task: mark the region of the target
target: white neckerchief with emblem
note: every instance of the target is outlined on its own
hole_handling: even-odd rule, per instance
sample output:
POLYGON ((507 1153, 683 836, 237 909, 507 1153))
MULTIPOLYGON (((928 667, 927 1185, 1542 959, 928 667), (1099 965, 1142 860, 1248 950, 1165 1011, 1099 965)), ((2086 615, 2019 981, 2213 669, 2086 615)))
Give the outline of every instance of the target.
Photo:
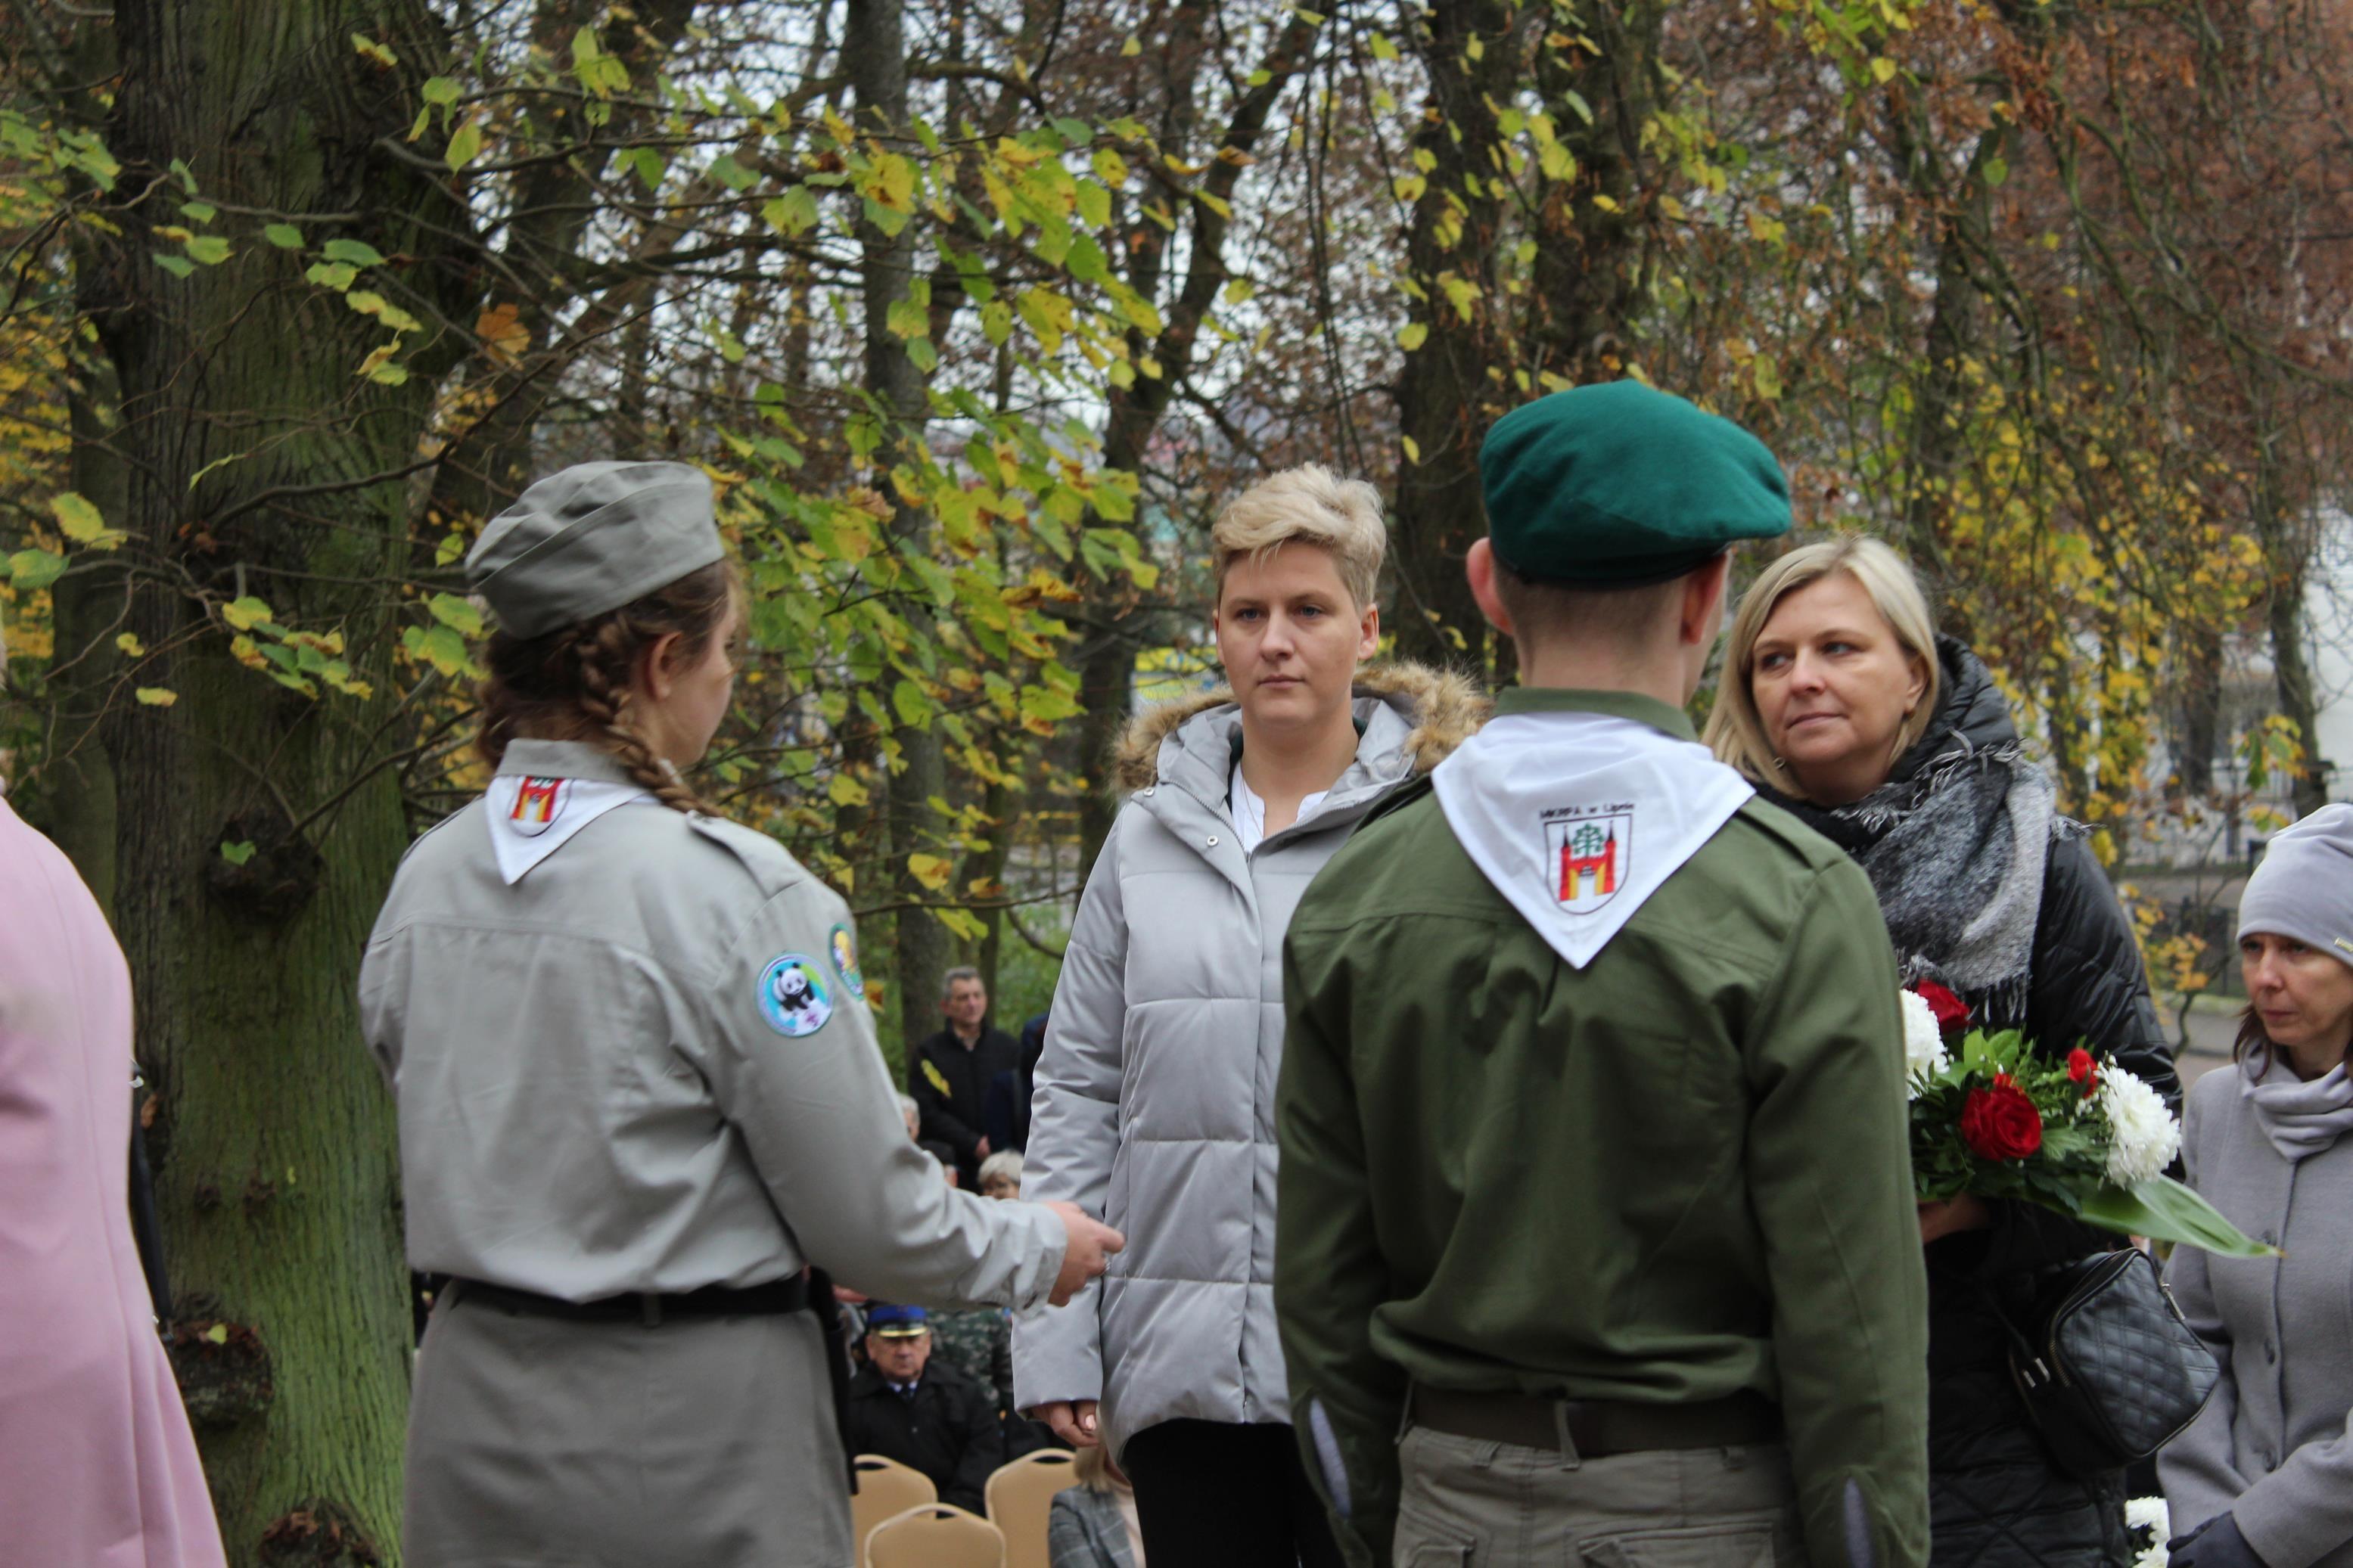
POLYGON ((1571 966, 1584 968, 1660 887, 1714 836, 1754 793, 1749 782, 1695 742, 1679 740, 1637 721, 1593 712, 1566 711, 1505 714, 1493 720, 1432 771, 1435 794, 1459 843, 1489 880, 1571 966))
POLYGON ((512 886, 596 818, 619 806, 656 798, 640 784, 599 779, 504 774, 493 778, 485 792, 484 805, 495 857, 504 882, 512 886))

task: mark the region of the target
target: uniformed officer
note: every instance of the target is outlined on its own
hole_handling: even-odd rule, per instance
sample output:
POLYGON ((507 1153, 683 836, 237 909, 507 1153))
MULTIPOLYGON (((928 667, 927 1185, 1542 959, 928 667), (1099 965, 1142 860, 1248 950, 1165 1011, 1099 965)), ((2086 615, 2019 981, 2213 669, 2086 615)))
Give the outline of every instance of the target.
POLYGON ((1067 1300, 1120 1240, 1071 1206, 995 1203, 953 1191, 906 1136, 874 1037, 847 907, 772 839, 710 815, 683 784, 729 707, 740 605, 702 472, 680 463, 593 462, 543 479, 488 527, 466 563, 499 622, 487 647, 480 749, 496 773, 485 794, 419 841, 401 866, 361 972, 364 1027, 397 1097, 408 1255, 416 1268, 446 1276, 416 1372, 407 1458, 405 1550, 414 1564, 844 1565, 853 1561, 842 1449, 806 1265, 892 1299, 1021 1307, 1067 1300))
POLYGON ((1845 855, 1774 807, 1699 744, 1684 711, 1720 626, 1729 544, 1789 526, 1783 475, 1755 437, 1678 398, 1629 381, 1554 394, 1500 420, 1481 454, 1491 536, 1471 547, 1467 571, 1483 614, 1516 644, 1522 681, 1483 731, 1356 833, 1304 897, 1287 939, 1276 1301, 1300 1438, 1353 1562, 1481 1562, 1879 1568, 1926 1562, 1926 1291, 1909 1173, 1896 973, 1870 885, 1845 855))

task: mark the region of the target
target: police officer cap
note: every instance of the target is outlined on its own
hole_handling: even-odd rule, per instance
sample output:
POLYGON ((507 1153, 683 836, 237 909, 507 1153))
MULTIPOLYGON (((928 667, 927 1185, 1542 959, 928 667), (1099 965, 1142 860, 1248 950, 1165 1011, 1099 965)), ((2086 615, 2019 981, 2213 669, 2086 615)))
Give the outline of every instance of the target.
POLYGON ((467 584, 488 601, 504 632, 531 638, 620 607, 723 557, 710 479, 688 464, 660 461, 597 461, 571 466, 530 486, 511 508, 492 519, 466 559, 467 584))
POLYGON ((1582 587, 1633 586, 1669 580, 1698 568, 1737 540, 1777 537, 1791 526, 1788 489, 1779 464, 1758 439, 1727 419, 1704 413, 1688 401, 1630 379, 1556 392, 1514 410, 1491 427, 1479 456, 1493 551, 1523 578, 1582 587))
POLYGON ((929 1331, 926 1310, 919 1305, 899 1304, 876 1304, 870 1307, 867 1316, 868 1332, 885 1338, 911 1338, 929 1331))

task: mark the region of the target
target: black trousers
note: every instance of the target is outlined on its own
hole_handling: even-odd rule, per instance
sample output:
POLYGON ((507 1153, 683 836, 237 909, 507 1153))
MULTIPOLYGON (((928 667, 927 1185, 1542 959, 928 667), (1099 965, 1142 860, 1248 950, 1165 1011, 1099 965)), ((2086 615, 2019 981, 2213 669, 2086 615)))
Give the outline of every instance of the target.
POLYGON ((1343 1560, 1330 1534, 1322 1502, 1309 1485, 1292 1426, 1275 1424, 1242 1425, 1180 1418, 1151 1426, 1129 1440, 1120 1461, 1133 1483, 1146 1560, 1155 1568, 1342 1568, 1343 1560))

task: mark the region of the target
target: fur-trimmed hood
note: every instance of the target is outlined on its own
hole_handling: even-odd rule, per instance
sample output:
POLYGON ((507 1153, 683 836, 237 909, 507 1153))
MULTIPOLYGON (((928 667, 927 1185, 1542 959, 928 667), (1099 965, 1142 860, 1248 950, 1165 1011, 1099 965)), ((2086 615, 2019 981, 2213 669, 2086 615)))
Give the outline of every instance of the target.
MULTIPOLYGON (((1493 704, 1466 676, 1410 662, 1397 662, 1360 668, 1353 682, 1356 699, 1379 700, 1407 715, 1413 727, 1404 742, 1415 775, 1427 773, 1487 721, 1493 704)), ((1229 689, 1222 688, 1154 706, 1138 714, 1128 726, 1115 753, 1117 784, 1124 791, 1138 791, 1158 783, 1162 746, 1189 720, 1236 700, 1229 689)))

